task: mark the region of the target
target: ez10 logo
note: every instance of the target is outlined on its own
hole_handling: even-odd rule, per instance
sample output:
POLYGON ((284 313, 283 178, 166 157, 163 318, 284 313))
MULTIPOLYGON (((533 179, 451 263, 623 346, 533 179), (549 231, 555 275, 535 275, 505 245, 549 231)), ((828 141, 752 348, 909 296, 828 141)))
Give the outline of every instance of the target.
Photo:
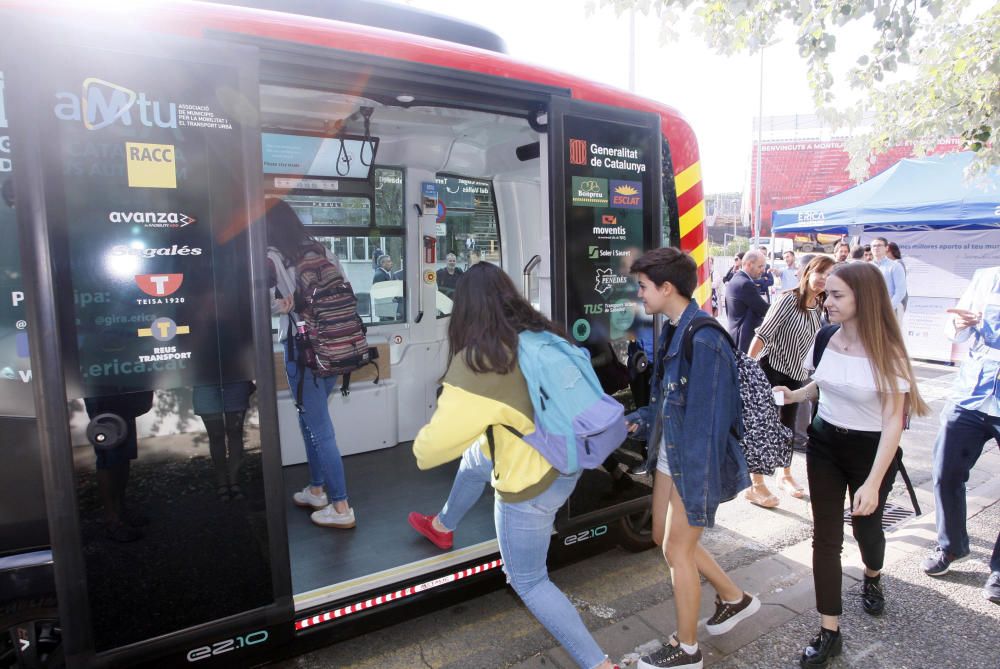
POLYGON ((243 649, 266 642, 270 636, 267 630, 259 630, 245 635, 219 641, 212 644, 192 649, 186 655, 187 661, 191 663, 206 659, 226 653, 243 649))

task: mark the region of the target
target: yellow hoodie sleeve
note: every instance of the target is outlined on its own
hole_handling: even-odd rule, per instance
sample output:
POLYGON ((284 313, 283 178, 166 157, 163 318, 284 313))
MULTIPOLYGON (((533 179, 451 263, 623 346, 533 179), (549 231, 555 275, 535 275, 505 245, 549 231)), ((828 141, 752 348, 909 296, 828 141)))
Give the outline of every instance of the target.
POLYGON ((486 425, 490 424, 487 417, 494 413, 497 405, 495 401, 474 394, 445 382, 435 411, 429 423, 420 430, 412 446, 420 470, 428 469, 459 458, 469 446, 475 442, 483 435, 486 425))

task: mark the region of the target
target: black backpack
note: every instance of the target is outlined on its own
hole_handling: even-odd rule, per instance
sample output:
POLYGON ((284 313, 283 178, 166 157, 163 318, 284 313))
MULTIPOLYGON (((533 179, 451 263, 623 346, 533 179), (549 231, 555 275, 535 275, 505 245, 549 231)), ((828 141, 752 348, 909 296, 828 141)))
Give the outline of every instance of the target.
POLYGON ((732 347, 735 355, 739 381, 740 413, 742 420, 742 433, 734 427, 730 430, 738 439, 750 472, 773 470, 781 467, 784 458, 791 446, 792 431, 781 423, 777 407, 774 403, 771 385, 757 361, 751 358, 737 348, 730 335, 715 318, 704 315, 693 318, 684 332, 681 346, 685 360, 690 364, 693 353, 693 337, 700 328, 709 327, 721 332, 732 347), (754 448, 749 448, 748 444, 754 444, 754 448))

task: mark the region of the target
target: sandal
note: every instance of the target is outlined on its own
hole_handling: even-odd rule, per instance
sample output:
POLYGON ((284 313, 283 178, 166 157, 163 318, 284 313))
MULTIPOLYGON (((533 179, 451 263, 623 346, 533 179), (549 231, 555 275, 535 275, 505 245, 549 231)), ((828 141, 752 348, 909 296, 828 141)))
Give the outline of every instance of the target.
POLYGON ((746 499, 752 504, 765 508, 775 508, 780 504, 780 500, 768 490, 765 484, 753 485, 745 494, 746 499))
POLYGON ((804 498, 804 487, 797 482, 792 476, 785 476, 781 478, 778 488, 788 493, 793 497, 799 499, 804 498))

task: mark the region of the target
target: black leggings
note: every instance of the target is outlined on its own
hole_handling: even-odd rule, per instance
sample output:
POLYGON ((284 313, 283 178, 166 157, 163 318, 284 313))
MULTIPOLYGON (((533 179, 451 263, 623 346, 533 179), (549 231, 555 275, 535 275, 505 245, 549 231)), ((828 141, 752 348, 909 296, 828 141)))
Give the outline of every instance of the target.
MULTIPOLYGON (((811 504, 814 520, 813 551, 813 572, 818 612, 823 615, 839 616, 842 612, 842 574, 841 555, 843 543, 844 505, 845 490, 849 490, 852 505, 855 493, 868 477, 875 459, 880 436, 880 432, 841 431, 817 417, 809 428, 809 447, 807 453, 807 470, 811 504)), ((897 466, 895 458, 886 473, 879 490, 879 503, 872 515, 852 517, 853 534, 859 546, 863 562, 870 570, 880 571, 884 563, 885 537, 881 524, 885 504, 896 474, 897 466)))
POLYGON ((220 486, 237 484, 244 451, 243 433, 244 429, 245 411, 236 411, 232 412, 201 415, 205 425, 209 440, 209 448, 216 472, 216 484, 220 486), (228 459, 227 456, 227 442, 228 444, 228 459))

